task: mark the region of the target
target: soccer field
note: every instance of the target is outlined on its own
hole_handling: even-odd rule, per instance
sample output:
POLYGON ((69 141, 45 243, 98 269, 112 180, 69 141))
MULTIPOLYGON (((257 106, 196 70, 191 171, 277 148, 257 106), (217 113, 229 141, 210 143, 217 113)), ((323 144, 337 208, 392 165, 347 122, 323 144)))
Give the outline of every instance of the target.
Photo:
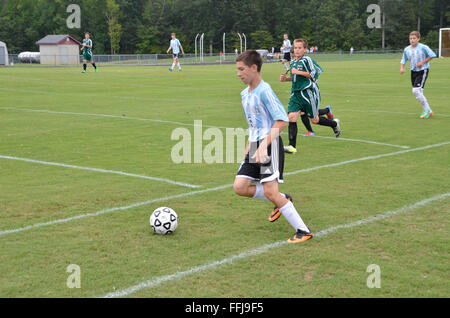
MULTIPOLYGON (((301 244, 283 244, 294 232, 284 218, 273 224, 267 221, 273 204, 235 196, 232 186, 240 162, 215 164, 173 164, 171 148, 179 142, 171 139, 172 132, 179 127, 194 131, 194 120, 201 120, 205 130, 211 127, 247 127, 239 95, 244 86, 237 77, 235 65, 185 66, 182 73, 170 73, 166 67, 100 67, 98 74, 88 67, 88 74, 81 74, 81 68, 0 68, 0 297, 411 297, 449 297, 449 265, 450 159, 450 59, 434 59, 425 93, 436 116, 426 120, 418 119, 422 109, 412 94, 409 73, 399 76, 399 57, 391 59, 318 61, 325 70, 320 79, 322 106, 331 105, 341 124, 342 136, 336 140, 330 128, 314 126, 317 137, 299 137, 299 153, 286 157, 285 182, 279 189, 292 195, 297 210, 316 235, 314 239, 301 244), (150 213, 159 206, 169 206, 179 214, 179 227, 173 235, 159 236, 152 233, 149 223, 150 213), (66 271, 70 264, 77 264, 81 271, 81 288, 68 288, 66 282, 71 274, 66 271), (367 267, 372 264, 379 265, 381 288, 369 288, 367 267)), ((283 68, 279 63, 263 65, 262 75, 286 106, 290 95, 290 83, 278 82, 283 68)), ((305 133, 304 127, 299 123, 300 134, 305 133)))

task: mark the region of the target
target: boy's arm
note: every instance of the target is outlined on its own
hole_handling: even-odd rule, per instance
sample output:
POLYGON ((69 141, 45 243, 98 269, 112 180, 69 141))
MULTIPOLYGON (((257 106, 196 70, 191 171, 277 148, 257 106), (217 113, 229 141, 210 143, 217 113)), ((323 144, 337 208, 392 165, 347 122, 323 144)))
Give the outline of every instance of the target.
POLYGON ((311 79, 313 78, 310 73, 301 71, 297 69, 293 68, 292 70, 292 74, 297 75, 303 76, 311 79))
POLYGON ((252 157, 254 160, 255 158, 257 163, 262 163, 266 162, 270 159, 269 158, 267 150, 268 146, 272 143, 273 140, 279 137, 282 131, 286 128, 287 124, 287 122, 279 120, 277 120, 273 126, 269 134, 260 144, 257 150, 253 156, 252 157))
POLYGON ((167 51, 168 54, 172 48, 170 45, 167 51))
POLYGON ((400 63, 401 67, 400 65, 400 74, 402 75, 406 72, 405 67, 405 65, 408 59, 406 53, 406 49, 403 53, 403 55, 402 59, 400 63))
POLYGON ((426 59, 422 61, 417 63, 417 67, 421 68, 423 65, 429 62, 433 59, 433 57, 430 57, 426 58, 426 59))
POLYGON ((181 44, 180 43, 180 48, 183 55, 185 54, 184 51, 184 50, 181 44))

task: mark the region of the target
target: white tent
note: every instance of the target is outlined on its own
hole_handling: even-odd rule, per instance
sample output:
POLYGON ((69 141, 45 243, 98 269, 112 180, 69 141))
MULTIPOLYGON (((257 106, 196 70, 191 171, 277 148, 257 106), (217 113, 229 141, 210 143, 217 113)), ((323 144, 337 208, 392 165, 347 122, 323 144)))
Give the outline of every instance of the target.
POLYGON ((0 41, 0 65, 9 65, 8 53, 6 44, 5 43, 0 41))

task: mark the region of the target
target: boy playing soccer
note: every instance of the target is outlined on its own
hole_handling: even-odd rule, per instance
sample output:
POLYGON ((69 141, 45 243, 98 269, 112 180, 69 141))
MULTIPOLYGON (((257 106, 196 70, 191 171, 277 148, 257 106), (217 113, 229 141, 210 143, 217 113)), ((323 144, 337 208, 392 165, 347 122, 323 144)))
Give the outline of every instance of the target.
POLYGON ((284 54, 282 62, 283 65, 288 72, 289 69, 289 64, 291 60, 291 43, 289 39, 288 34, 284 34, 284 38, 282 48, 281 47, 283 55, 284 54))
POLYGON ((278 189, 278 184, 283 182, 284 159, 283 144, 280 134, 287 124, 288 118, 283 106, 278 99, 269 85, 263 81, 260 73, 263 61, 260 54, 253 50, 249 50, 238 56, 236 60, 237 64, 238 76, 247 87, 241 94, 243 108, 249 127, 249 138, 246 149, 245 158, 237 174, 234 184, 234 191, 238 195, 274 203, 279 211, 277 218, 282 214, 296 231, 295 235, 289 239, 287 243, 297 243, 307 241, 313 237, 311 232, 300 217, 291 200, 290 196, 281 194, 278 189), (255 186, 252 182, 258 182, 255 186))
POLYGON ((423 108, 423 112, 420 118, 427 119, 434 115, 430 107, 426 98, 423 93, 424 87, 429 74, 430 62, 433 58, 436 58, 436 54, 426 45, 419 43, 420 39, 420 33, 417 31, 412 31, 409 36, 410 46, 406 47, 404 51, 401 63, 400 74, 402 75, 406 72, 405 65, 409 59, 411 72, 411 78, 413 89, 412 88, 413 93, 423 108))
MULTIPOLYGON (((317 84, 318 74, 318 65, 310 57, 305 55, 308 49, 308 42, 304 39, 296 39, 294 42, 294 58, 291 62, 290 69, 291 73, 291 77, 286 77, 285 73, 280 76, 280 82, 285 82, 292 81, 292 93, 288 107, 289 123, 289 138, 290 144, 284 150, 289 153, 297 153, 296 146, 298 130, 297 123, 299 115, 303 112, 310 118, 312 123, 332 128, 337 139, 341 133, 339 120, 332 117, 333 119, 321 117, 319 111, 319 107, 321 99, 319 88, 317 84)), ((325 111, 328 115, 333 116, 328 113, 331 109, 325 111)))
POLYGON ((180 42, 176 37, 176 36, 175 32, 171 34, 172 40, 171 38, 169 49, 168 47, 167 53, 169 53, 171 49, 172 50, 173 56, 173 62, 172 67, 168 69, 172 72, 176 64, 178 67, 178 72, 181 72, 181 67, 179 61, 179 57, 180 49, 182 53, 184 56, 184 51, 182 46, 180 42))
POLYGON ((98 71, 97 66, 93 60, 93 56, 92 51, 93 43, 88 32, 85 33, 85 38, 83 41, 82 46, 80 50, 81 51, 83 52, 83 69, 82 73, 86 73, 87 64, 88 60, 94 68, 97 73, 98 71))

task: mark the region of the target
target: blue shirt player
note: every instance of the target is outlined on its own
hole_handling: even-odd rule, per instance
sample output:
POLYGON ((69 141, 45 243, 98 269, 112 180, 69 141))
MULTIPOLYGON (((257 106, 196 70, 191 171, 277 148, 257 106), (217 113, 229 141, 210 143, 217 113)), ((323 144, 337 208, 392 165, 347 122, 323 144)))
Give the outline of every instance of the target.
POLYGON ((172 33, 171 36, 172 38, 170 42, 170 45, 167 51, 167 55, 172 49, 173 58, 173 62, 172 67, 168 69, 172 72, 176 64, 178 67, 178 72, 182 71, 181 70, 181 67, 179 61, 179 56, 180 50, 183 55, 184 55, 184 51, 182 46, 180 42, 176 37, 176 33, 172 33))
POLYGON ((252 49, 238 56, 236 60, 237 74, 241 81, 248 86, 241 94, 243 110, 249 127, 249 139, 246 147, 245 158, 237 174, 234 184, 234 190, 237 195, 274 203, 275 207, 268 220, 274 223, 282 214, 296 231, 295 235, 289 239, 287 243, 297 243, 304 242, 312 238, 312 234, 299 215, 292 202, 292 197, 287 194, 280 194, 278 184, 283 182, 284 158, 284 148, 280 133, 287 127, 288 117, 283 106, 274 93, 269 84, 263 81, 260 73, 263 63, 261 55, 252 49))
POLYGON ((420 34, 417 30, 410 33, 409 41, 410 39, 410 46, 405 48, 401 62, 400 74, 404 74, 406 72, 405 65, 409 60, 411 72, 411 80, 413 88, 412 91, 416 98, 423 107, 423 112, 420 118, 427 119, 434 115, 430 107, 426 98, 423 93, 430 69, 430 61, 438 56, 426 45, 419 43, 420 39, 420 34))

